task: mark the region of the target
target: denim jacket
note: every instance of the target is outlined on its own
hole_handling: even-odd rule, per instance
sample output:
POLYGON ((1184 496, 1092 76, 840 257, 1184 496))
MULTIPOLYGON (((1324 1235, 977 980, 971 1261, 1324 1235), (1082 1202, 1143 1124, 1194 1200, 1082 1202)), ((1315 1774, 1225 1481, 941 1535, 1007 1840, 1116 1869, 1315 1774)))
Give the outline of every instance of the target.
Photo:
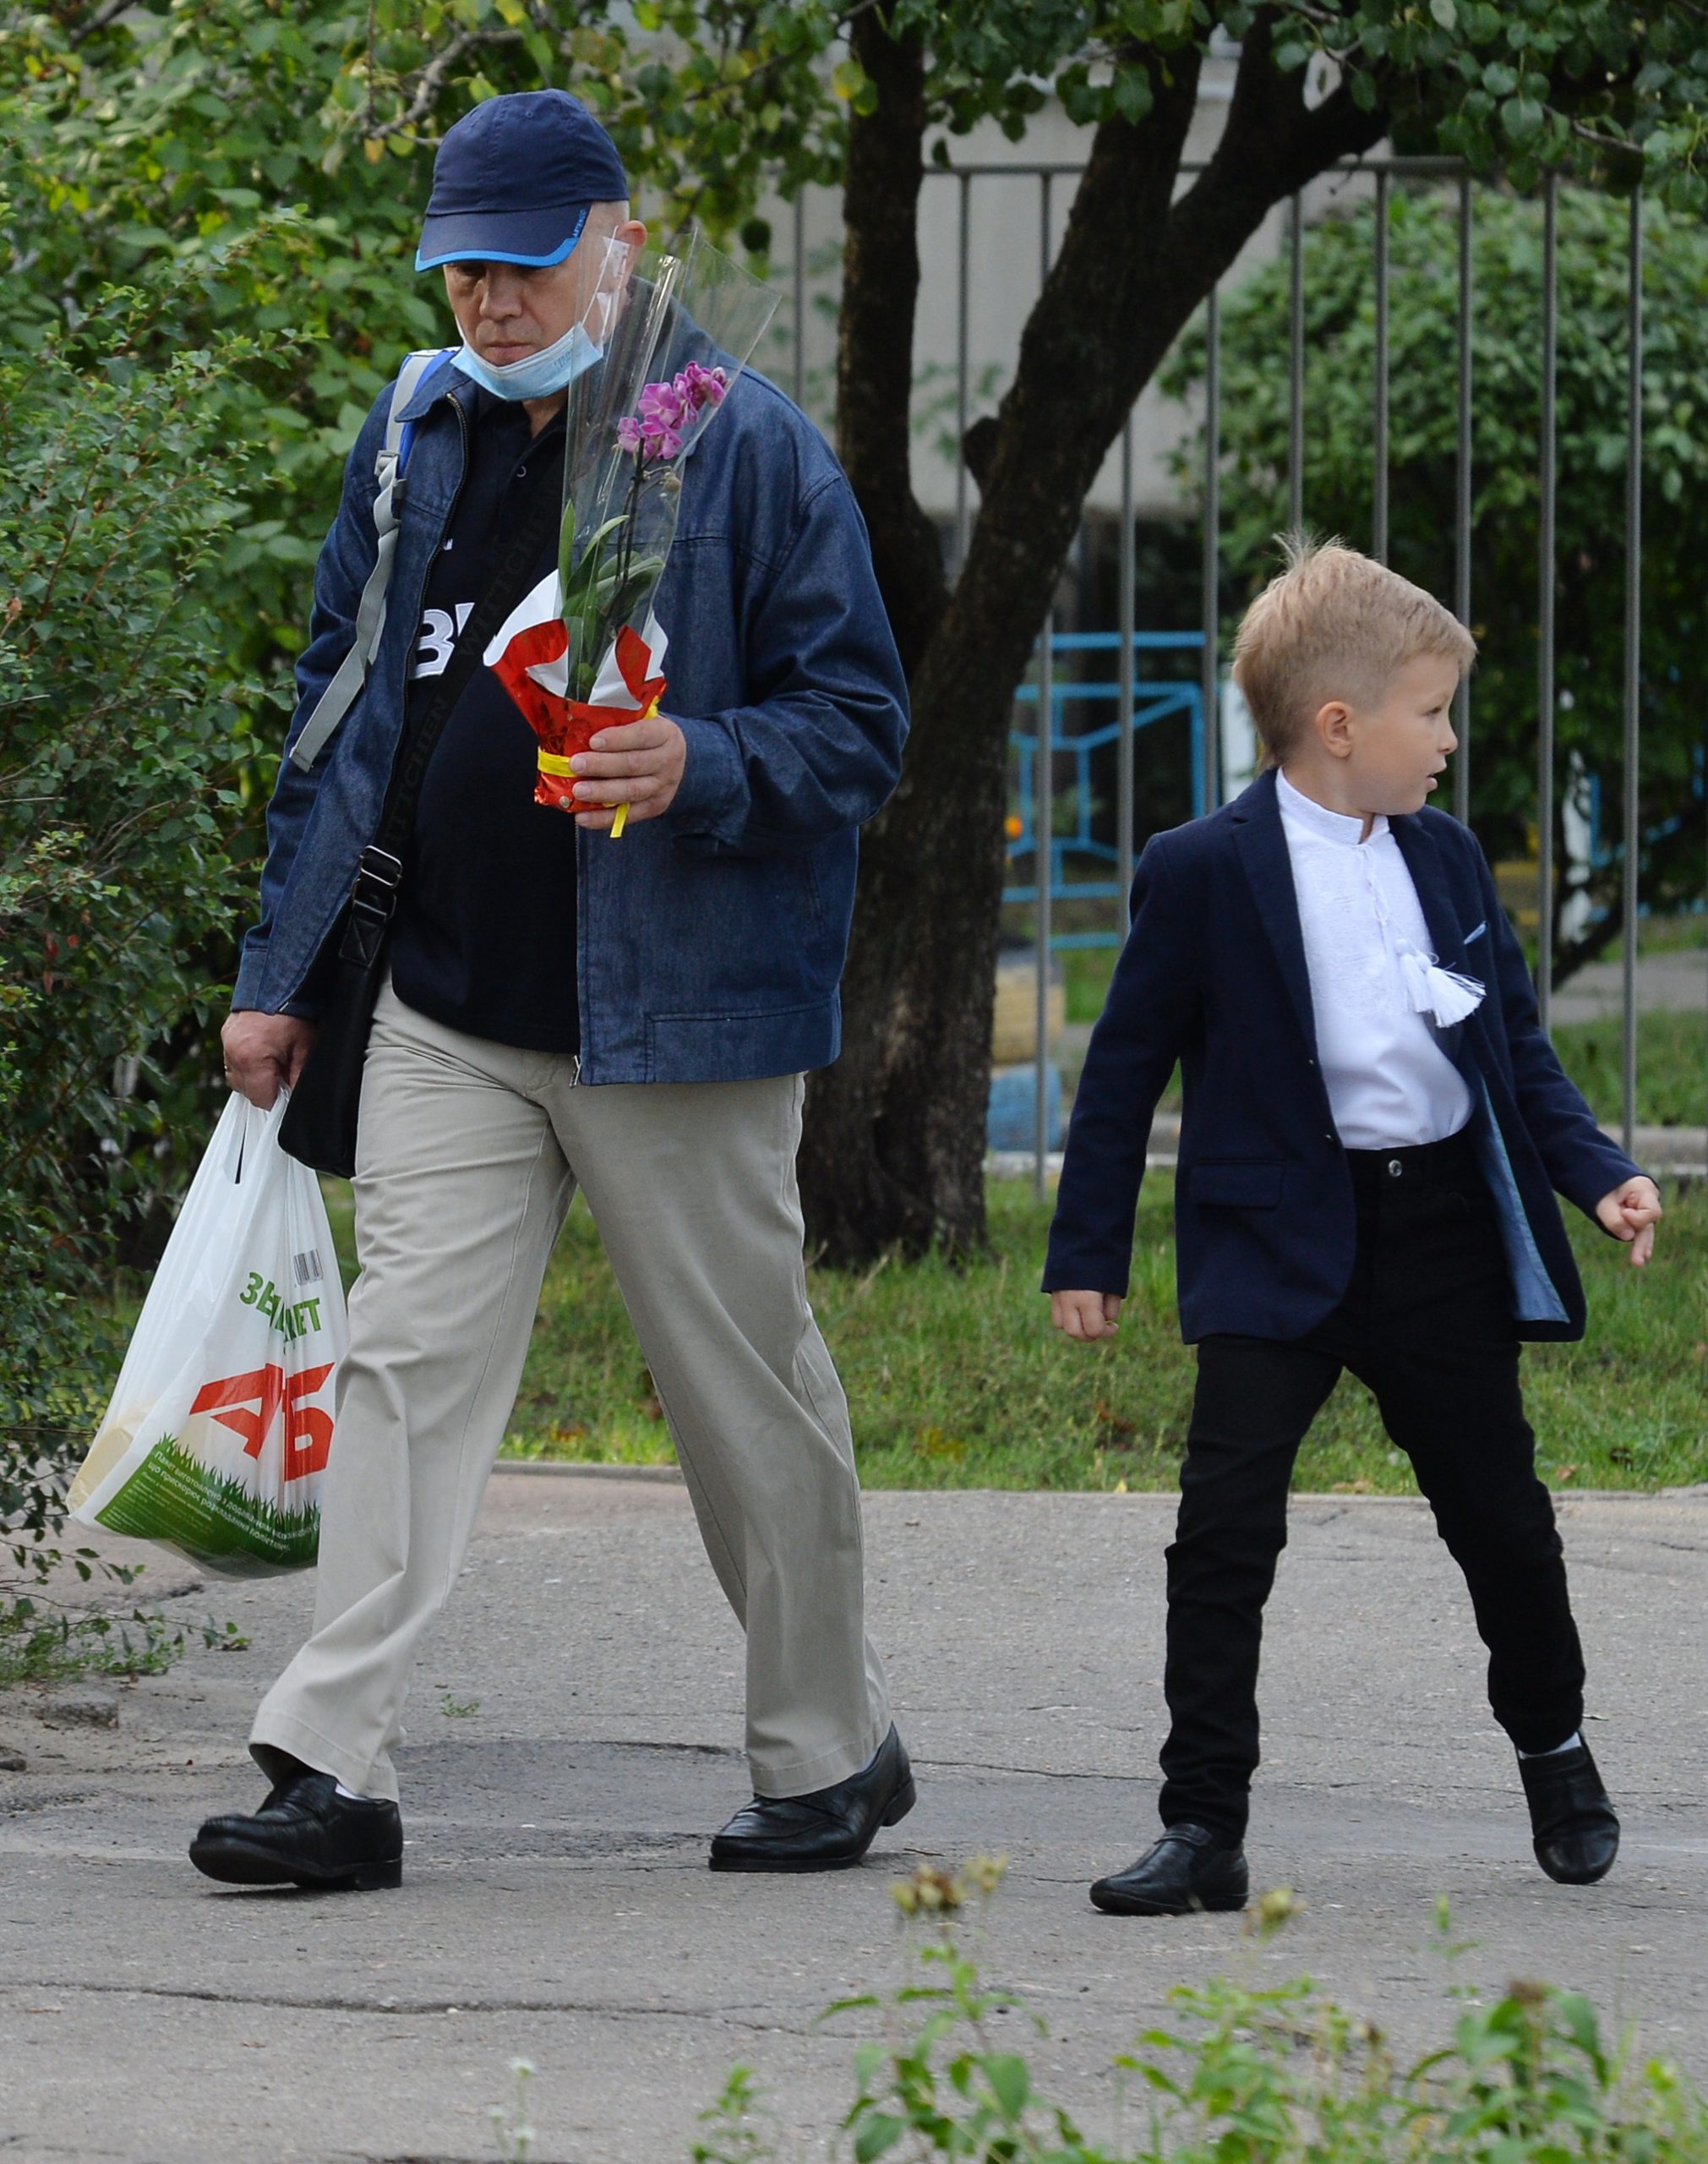
MULTIPOLYGON (((588 1084, 735 1080, 827 1065, 839 1051, 839 992, 854 894, 858 827, 878 812, 897 782, 907 723, 905 682, 876 587, 865 530, 846 478, 818 431, 773 384, 745 371, 685 465, 679 527, 655 606, 669 639, 663 707, 687 738, 685 774, 667 815, 631 825, 617 843, 601 831, 577 830, 581 1079, 588 1084)), ((430 369, 402 417, 416 423, 382 641, 363 692, 308 773, 284 758, 270 808, 259 922, 246 937, 233 1006, 314 1014, 314 972, 349 898, 361 851, 376 832, 398 742, 425 586, 464 474, 473 387, 446 363, 430 369)), ((310 642, 297 667, 299 699, 286 749, 351 645, 358 599, 374 558, 374 460, 390 401, 388 389, 365 422, 347 463, 341 507, 317 564, 310 642)))

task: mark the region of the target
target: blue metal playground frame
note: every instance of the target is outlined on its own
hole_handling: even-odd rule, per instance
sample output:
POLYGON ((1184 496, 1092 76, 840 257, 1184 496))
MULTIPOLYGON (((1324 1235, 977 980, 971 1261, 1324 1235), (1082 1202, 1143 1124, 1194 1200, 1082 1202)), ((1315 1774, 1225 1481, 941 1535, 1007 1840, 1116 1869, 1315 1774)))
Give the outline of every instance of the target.
MULTIPOLYGON (((1092 761, 1097 753, 1117 744, 1121 732, 1120 631, 1053 634, 1050 642, 1051 657, 1088 652, 1115 655, 1117 677, 1094 680, 1065 679, 1051 669, 1050 730, 1052 751, 1073 759, 1073 830, 1050 837, 1050 889, 1052 900, 1120 900, 1121 888, 1116 878, 1070 878, 1067 866, 1069 857, 1113 865, 1120 860, 1119 848, 1093 835, 1092 761), (1071 732, 1065 724, 1069 705, 1116 706, 1116 719, 1071 732)), ((1185 716, 1190 733, 1192 817, 1200 817, 1210 808, 1209 746, 1201 681, 1197 678, 1144 683, 1137 680, 1138 656, 1148 652, 1187 651, 1202 654, 1205 637, 1201 631, 1135 632, 1132 637, 1132 730, 1134 734, 1176 716, 1185 716)), ((1009 862, 1035 854, 1037 730, 1013 729, 1010 743, 1018 759, 1020 832, 1009 844, 1009 862)), ((1114 928, 1053 934, 1052 950, 1119 946, 1122 932, 1114 928)), ((1036 903, 1036 869, 1032 883, 1005 886, 1004 904, 1036 903)), ((1037 704, 1040 686, 1034 680, 1016 691, 1017 703, 1037 704)))

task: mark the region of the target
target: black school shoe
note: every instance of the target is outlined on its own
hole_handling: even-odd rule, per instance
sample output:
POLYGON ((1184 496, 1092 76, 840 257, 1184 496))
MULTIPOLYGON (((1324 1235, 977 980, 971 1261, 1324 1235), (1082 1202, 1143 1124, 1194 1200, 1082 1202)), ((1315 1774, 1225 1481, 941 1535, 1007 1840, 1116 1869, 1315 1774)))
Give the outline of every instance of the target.
POLYGON ((1580 1742, 1572 1750, 1533 1757, 1520 1757, 1519 1767, 1531 1814, 1536 1859, 1547 1875, 1562 1884, 1591 1884, 1605 1877, 1616 1860, 1619 1842, 1619 1822, 1586 1743, 1580 1742))
POLYGON ((816 1792, 789 1798, 754 1797, 712 1840, 709 1861, 712 1870, 786 1872, 843 1869, 860 1862, 880 1828, 895 1824, 914 1807, 917 1795, 909 1762, 893 1724, 869 1765, 843 1782, 816 1792))
POLYGON ((189 1848, 190 1861, 205 1874, 222 1883, 245 1886, 292 1885, 307 1888, 368 1890, 401 1885, 402 1838, 398 1806, 390 1801, 357 1800, 338 1795, 334 1776, 303 1766, 283 1773, 254 1815, 226 1814, 205 1821, 189 1848))
POLYGON ((1155 1916, 1244 1909, 1249 1896, 1248 1871, 1241 1847, 1203 1826, 1185 1821, 1168 1827, 1161 1837, 1126 1871, 1102 1878, 1091 1886, 1090 1898, 1094 1906, 1107 1913, 1155 1916))

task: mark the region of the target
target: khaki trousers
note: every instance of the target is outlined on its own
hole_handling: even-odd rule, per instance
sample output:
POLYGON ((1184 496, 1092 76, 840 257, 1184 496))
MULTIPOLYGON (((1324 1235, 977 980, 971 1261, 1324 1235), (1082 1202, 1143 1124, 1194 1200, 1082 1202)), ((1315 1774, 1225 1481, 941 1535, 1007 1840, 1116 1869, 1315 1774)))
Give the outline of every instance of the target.
POLYGON ((712 1567, 747 1635, 747 1747, 756 1791, 775 1797, 806 1793, 843 1779, 870 1761, 891 1724, 881 1667, 863 1631, 863 1532, 845 1396, 806 1298, 795 1167, 804 1088, 799 1076, 709 1085, 581 1085, 570 1057, 516 1050, 450 1030, 407 1008, 387 986, 378 1004, 367 1062, 355 1189, 359 1276, 325 1490, 314 1633, 260 1705, 250 1746, 265 1769, 280 1749, 368 1795, 396 1797, 394 1749, 414 1656, 454 1587, 518 1386, 547 1261, 577 1184, 586 1196, 663 1407, 712 1567))

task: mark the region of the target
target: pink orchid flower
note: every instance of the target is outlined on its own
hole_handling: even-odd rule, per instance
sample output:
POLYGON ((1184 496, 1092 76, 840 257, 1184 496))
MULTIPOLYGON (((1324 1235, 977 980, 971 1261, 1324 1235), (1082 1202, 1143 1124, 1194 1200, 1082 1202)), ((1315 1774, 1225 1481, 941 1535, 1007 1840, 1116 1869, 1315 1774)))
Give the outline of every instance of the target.
POLYGON ((728 390, 729 379, 727 371, 690 362, 673 379, 647 384, 639 394, 636 413, 623 417, 617 424, 618 444, 624 453, 647 462, 672 461, 680 454, 688 434, 701 415, 719 405, 728 390))

